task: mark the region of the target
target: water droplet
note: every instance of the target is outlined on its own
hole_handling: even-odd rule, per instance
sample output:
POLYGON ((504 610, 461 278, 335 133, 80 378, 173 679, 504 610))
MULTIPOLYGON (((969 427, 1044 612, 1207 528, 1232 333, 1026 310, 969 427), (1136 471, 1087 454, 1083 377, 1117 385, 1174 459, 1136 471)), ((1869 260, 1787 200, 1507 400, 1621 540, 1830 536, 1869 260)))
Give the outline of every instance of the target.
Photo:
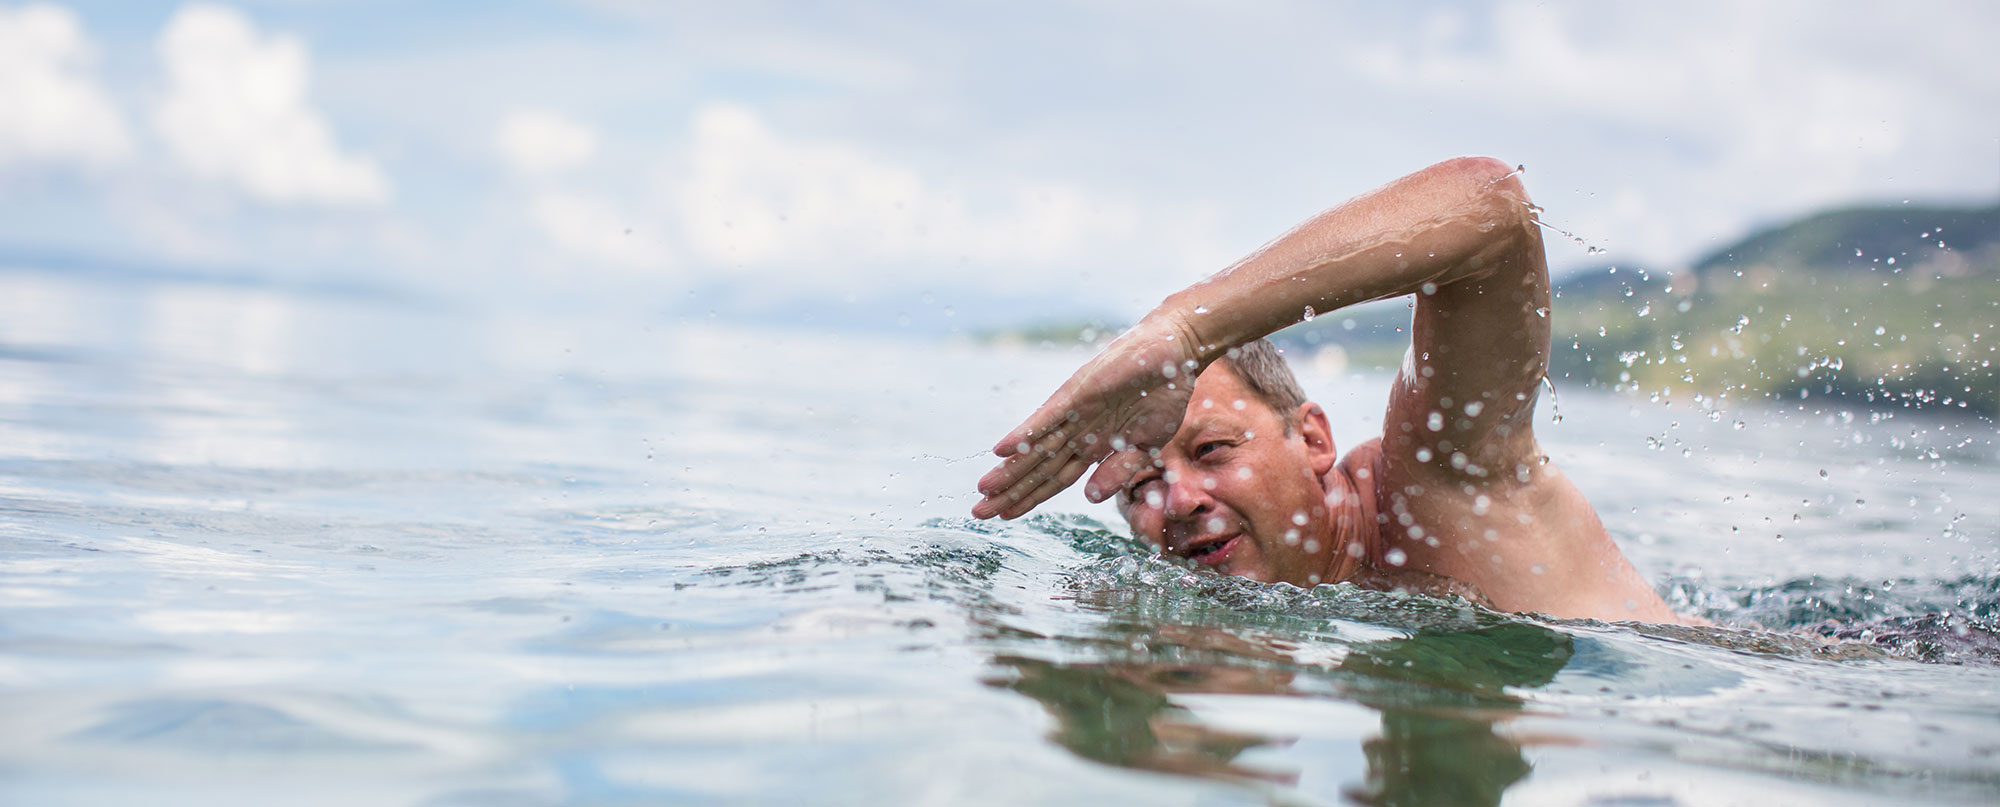
POLYGON ((1317 314, 1312 306, 1306 306, 1303 310, 1303 320, 1308 322, 1313 320, 1317 314))
POLYGON ((1399 567, 1403 566, 1407 561, 1407 554, 1401 548, 1392 548, 1384 554, 1384 561, 1392 566, 1399 567))

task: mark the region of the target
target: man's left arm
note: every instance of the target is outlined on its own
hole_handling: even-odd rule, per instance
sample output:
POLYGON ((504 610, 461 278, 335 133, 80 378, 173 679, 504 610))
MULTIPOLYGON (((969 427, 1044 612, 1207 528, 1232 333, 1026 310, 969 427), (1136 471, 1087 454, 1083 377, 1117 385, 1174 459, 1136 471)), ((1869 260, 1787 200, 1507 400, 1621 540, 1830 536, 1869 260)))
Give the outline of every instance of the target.
POLYGON ((1525 188, 1506 166, 1487 162, 1462 166, 1476 180, 1485 174, 1492 193, 1516 206, 1520 214, 1494 220, 1492 247, 1470 259, 1481 264, 1453 283, 1427 284, 1416 294, 1411 346, 1391 390, 1379 460, 1378 509, 1386 518, 1383 553, 1405 559, 1408 567, 1472 584, 1498 608, 1559 616, 1680 622, 1613 542, 1584 493, 1545 455, 1534 435, 1535 404, 1545 381, 1551 339, 1551 292, 1543 241, 1525 188))

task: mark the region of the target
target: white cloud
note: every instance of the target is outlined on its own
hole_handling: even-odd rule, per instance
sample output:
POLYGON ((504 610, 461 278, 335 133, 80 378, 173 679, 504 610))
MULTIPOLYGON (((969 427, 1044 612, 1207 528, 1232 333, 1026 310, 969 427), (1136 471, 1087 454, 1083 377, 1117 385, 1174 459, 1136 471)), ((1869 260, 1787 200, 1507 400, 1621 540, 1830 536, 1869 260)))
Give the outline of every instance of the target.
POLYGON ((534 176, 555 174, 581 165, 589 160, 597 148, 597 136, 594 130, 552 111, 537 109, 522 109, 509 112, 503 119, 496 134, 495 148, 502 160, 517 173, 534 176))
POLYGON ((74 14, 61 7, 39 4, 17 9, 0 8, 0 159, 0 164, 50 162, 99 167, 118 161, 130 155, 132 144, 122 117, 90 73, 95 51, 74 14))
POLYGON ((537 194, 531 205, 531 217, 553 244, 570 253, 592 261, 624 269, 655 270, 664 269, 672 263, 666 246, 648 232, 634 226, 634 217, 604 199, 584 194, 564 191, 545 191, 537 194))
POLYGON ((192 5, 175 14, 159 39, 159 51, 167 76, 167 91, 155 117, 156 128, 182 167, 198 177, 227 183, 256 199, 275 203, 374 204, 385 202, 390 194, 389 181, 370 158, 342 153, 325 118, 307 99, 310 67, 308 54, 300 39, 286 35, 263 36, 239 12, 215 5, 192 5))
POLYGON ((717 104, 696 112, 686 171, 673 196, 691 249, 703 258, 732 264, 790 268, 803 273, 864 265, 965 260, 1020 269, 1052 269, 1081 262, 1099 240, 1134 237, 1140 217, 1132 205, 1067 182, 983 178, 964 189, 941 187, 910 166, 839 141, 786 138, 774 132, 748 108, 717 104))
MULTIPOLYGON (((1895 176, 1968 144, 1984 149, 1979 132, 1991 132, 1993 114, 1968 100, 1960 80, 1939 81, 1965 65, 1939 70, 1916 69, 1911 59, 1867 55, 1884 42, 1952 39, 1947 35, 1893 30, 1924 13, 1914 9, 1864 24, 1811 4, 1735 4, 1696 11, 1670 5, 1541 4, 1517 1, 1491 8, 1488 22, 1471 26, 1457 11, 1432 11, 1421 37, 1383 37, 1343 50, 1356 73, 1381 87, 1509 126, 1528 126, 1542 133, 1519 158, 1530 162, 1530 178, 1551 176, 1546 168, 1570 165, 1622 176, 1616 184, 1594 186, 1624 199, 1615 207, 1593 203, 1568 210, 1573 226, 1619 243, 1621 256, 1692 257, 1755 222, 1878 194, 1895 176), (1640 204, 1633 195, 1642 194, 1657 203, 1640 204)), ((1927 180, 1942 189, 1951 182, 1939 171, 1927 180)))

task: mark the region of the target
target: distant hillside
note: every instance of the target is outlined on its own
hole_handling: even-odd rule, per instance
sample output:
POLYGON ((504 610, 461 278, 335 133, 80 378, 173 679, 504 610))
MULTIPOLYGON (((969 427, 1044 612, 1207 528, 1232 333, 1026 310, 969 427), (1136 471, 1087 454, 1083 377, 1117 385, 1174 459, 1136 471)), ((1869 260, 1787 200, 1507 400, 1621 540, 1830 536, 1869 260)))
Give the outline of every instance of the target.
POLYGON ((1554 280, 1554 285, 1558 298, 1607 298, 1615 296, 1631 297, 1640 292, 1655 291, 1671 284, 1672 273, 1636 265, 1611 265, 1607 264, 1575 271, 1554 280))
POLYGON ((1954 208, 1902 205, 1843 209, 1814 214, 1786 224, 1762 230, 1695 263, 1695 274, 1705 277, 1723 270, 1759 265, 1822 270, 1871 268, 1895 257, 1899 264, 1922 263, 1948 255, 1977 256, 2000 247, 2000 205, 1982 208, 1954 208))
POLYGON ((1552 375, 1618 390, 1699 402, 1705 409, 1738 401, 1834 398, 1855 403, 2000 414, 2000 385, 1993 366, 2000 337, 2000 205, 1982 208, 1896 207, 1858 208, 1820 213, 1762 230, 1705 258, 1678 275, 1605 267, 1571 276, 1559 284, 1552 375))

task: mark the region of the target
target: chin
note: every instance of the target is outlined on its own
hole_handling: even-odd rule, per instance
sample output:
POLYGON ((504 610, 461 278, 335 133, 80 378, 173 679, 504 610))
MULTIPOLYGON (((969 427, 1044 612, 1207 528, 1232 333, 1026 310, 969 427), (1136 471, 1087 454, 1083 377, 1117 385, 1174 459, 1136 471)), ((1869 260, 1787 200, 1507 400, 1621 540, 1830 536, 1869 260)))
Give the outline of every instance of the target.
POLYGON ((1249 564, 1225 564, 1221 570, 1225 575, 1241 577, 1262 583, 1271 582, 1273 578, 1269 571, 1258 566, 1249 564))

